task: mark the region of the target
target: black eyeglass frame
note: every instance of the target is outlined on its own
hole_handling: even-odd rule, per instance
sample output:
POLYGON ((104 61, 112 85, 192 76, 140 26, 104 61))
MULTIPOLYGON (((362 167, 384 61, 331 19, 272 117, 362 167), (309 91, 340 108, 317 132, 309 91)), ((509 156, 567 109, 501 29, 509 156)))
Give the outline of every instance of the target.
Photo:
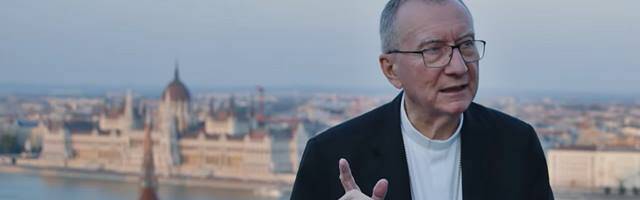
POLYGON ((456 45, 446 45, 446 46, 451 48, 451 52, 450 53, 448 62, 447 62, 441 66, 428 66, 426 63, 424 53, 427 49, 420 50, 416 51, 412 51, 392 50, 386 52, 387 54, 400 53, 405 53, 420 54, 422 57, 423 63, 425 67, 430 68, 442 68, 450 64, 450 63, 452 59, 454 50, 457 49, 461 54, 460 50, 460 46, 468 42, 474 42, 472 43, 481 42, 482 44, 482 50, 480 55, 477 59, 469 61, 465 60, 465 58, 463 55, 462 57, 465 62, 465 63, 469 63, 476 62, 480 60, 484 57, 486 48, 486 41, 482 40, 469 40, 471 41, 466 41, 456 45))

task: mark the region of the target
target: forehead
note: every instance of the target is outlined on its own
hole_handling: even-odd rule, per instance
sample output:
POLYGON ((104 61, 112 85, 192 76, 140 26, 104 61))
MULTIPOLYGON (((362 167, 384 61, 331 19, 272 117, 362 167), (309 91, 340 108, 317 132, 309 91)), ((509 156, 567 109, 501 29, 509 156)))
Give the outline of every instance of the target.
POLYGON ((401 45, 415 46, 426 41, 435 41, 454 42, 466 36, 473 36, 474 31, 471 16, 460 2, 454 0, 441 3, 430 3, 420 0, 416 0, 407 2, 399 8, 396 18, 396 26, 401 45))

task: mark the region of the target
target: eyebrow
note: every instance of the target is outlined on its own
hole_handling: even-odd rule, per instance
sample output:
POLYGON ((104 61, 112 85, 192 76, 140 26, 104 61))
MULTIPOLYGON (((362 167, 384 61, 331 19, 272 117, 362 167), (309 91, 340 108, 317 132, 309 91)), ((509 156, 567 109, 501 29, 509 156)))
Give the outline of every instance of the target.
MULTIPOLYGON (((429 44, 436 43, 446 43, 446 41, 439 39, 428 39, 430 40, 425 40, 420 43, 419 42, 418 48, 422 48, 427 45, 429 44)), ((473 32, 468 32, 464 34, 463 34, 454 41, 457 43, 461 41, 470 37, 473 38, 475 38, 475 33, 473 32)))
POLYGON ((471 32, 469 32, 467 33, 462 35, 456 39, 456 43, 461 41, 467 38, 471 37, 473 40, 475 37, 475 33, 471 32))
POLYGON ((430 40, 426 40, 422 42, 417 46, 419 48, 417 49, 423 48, 428 45, 430 44, 437 43, 445 43, 445 41, 437 39, 432 39, 430 40))

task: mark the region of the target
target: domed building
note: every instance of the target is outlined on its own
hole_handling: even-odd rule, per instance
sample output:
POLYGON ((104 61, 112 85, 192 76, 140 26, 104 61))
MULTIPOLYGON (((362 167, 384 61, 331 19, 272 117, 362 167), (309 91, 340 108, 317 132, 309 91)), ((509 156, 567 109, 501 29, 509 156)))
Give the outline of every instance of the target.
POLYGON ((180 154, 179 139, 182 135, 189 131, 196 124, 194 119, 191 115, 190 93, 184 83, 180 80, 179 73, 179 63, 176 61, 175 65, 174 78, 163 91, 158 110, 158 116, 159 122, 156 128, 163 134, 160 138, 160 142, 164 148, 164 155, 168 156, 165 160, 170 165, 174 166, 179 165, 182 161, 180 154))
MULTIPOLYGON (((134 94, 129 91, 122 101, 116 101, 112 107, 106 100, 101 113, 79 122, 63 121, 49 121, 40 123, 36 129, 43 134, 42 152, 36 164, 56 168, 67 168, 123 174, 139 174, 143 175, 140 199, 152 199, 158 196, 152 193, 157 183, 155 177, 172 178, 183 181, 192 178, 222 185, 229 183, 240 188, 252 188, 258 185, 269 186, 293 183, 300 158, 308 137, 303 123, 296 119, 276 118, 265 120, 262 103, 256 110, 252 94, 237 100, 234 95, 216 104, 212 97, 207 107, 202 102, 192 101, 191 93, 180 78, 178 61, 176 64, 173 78, 164 89, 159 100, 134 100, 134 94), (153 121, 150 126, 147 121, 153 121)), ((259 102, 263 102, 261 96, 259 102)))
POLYGON ((161 130, 171 131, 171 126, 175 125, 178 134, 181 134, 188 130, 192 124, 192 116, 190 116, 191 110, 190 99, 191 99, 189 91, 185 85, 180 79, 179 74, 179 65, 176 61, 174 74, 174 78, 163 91, 159 108, 159 112, 161 121, 161 130))
POLYGON ((174 79, 169 83, 165 89, 162 94, 162 97, 163 101, 183 102, 187 102, 190 101, 190 93, 187 88, 181 81, 179 77, 179 69, 177 65, 174 72, 174 79))

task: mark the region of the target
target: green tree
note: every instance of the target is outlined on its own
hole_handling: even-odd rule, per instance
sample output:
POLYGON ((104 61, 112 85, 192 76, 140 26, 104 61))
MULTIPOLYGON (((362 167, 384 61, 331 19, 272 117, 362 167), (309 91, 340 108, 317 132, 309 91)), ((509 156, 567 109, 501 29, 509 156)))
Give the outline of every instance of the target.
POLYGON ((17 141, 17 137, 14 135, 6 134, 4 134, 0 136, 0 153, 20 153, 21 148, 17 141))

